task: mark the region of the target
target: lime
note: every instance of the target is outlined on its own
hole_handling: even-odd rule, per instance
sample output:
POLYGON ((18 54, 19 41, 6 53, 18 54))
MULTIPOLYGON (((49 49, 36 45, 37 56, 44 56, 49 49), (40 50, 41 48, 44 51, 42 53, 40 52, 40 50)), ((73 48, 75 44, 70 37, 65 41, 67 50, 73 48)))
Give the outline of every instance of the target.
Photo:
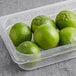
POLYGON ((65 11, 61 11, 56 17, 56 25, 57 25, 59 29, 61 29, 65 27, 76 27, 76 14, 72 13, 74 12, 67 10, 63 10, 65 11))
POLYGON ((48 26, 43 24, 43 25, 40 26, 34 33, 34 41, 43 49, 49 49, 57 46, 59 41, 59 35, 58 30, 53 27, 48 26))
POLYGON ((29 41, 24 41, 26 42, 21 43, 17 48, 18 51, 24 54, 30 54, 28 55, 33 54, 34 54, 34 57, 29 56, 32 60, 33 62, 29 62, 24 64, 24 66, 28 67, 32 67, 36 65, 37 65, 40 60, 41 56, 40 48, 33 42, 29 41), (35 60, 36 61, 34 61, 34 60, 35 60))
POLYGON ((14 45, 17 46, 21 43, 25 41, 30 41, 32 37, 32 33, 30 28, 25 24, 20 22, 21 23, 17 23, 14 25, 13 26, 10 31, 9 35, 14 45))
POLYGON ((34 42, 28 41, 26 41, 22 43, 17 47, 18 51, 24 54, 36 54, 40 53, 40 49, 34 42))
POLYGON ((31 27, 32 31, 34 32, 37 28, 43 24, 47 24, 51 26, 54 26, 56 29, 56 26, 53 20, 50 18, 46 16, 42 15, 36 17, 32 20, 31 27))
POLYGON ((60 32, 60 44, 65 45, 66 44, 75 43, 76 41, 76 28, 72 27, 65 27, 67 28, 63 28, 60 32))

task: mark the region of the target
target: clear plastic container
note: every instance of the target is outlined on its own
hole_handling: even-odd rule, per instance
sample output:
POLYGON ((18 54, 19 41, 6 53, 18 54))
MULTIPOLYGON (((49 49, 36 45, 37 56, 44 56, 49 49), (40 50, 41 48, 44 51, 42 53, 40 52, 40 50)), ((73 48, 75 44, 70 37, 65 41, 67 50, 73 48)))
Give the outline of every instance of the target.
POLYGON ((9 31, 12 25, 18 22, 23 22, 29 25, 30 25, 32 19, 36 16, 40 15, 44 15, 52 17, 54 20, 57 14, 58 13, 63 10, 71 10, 75 12, 76 14, 76 1, 70 0, 67 1, 65 1, 49 5, 41 7, 40 7, 33 9, 17 13, 5 16, 0 17, 0 34, 6 46, 13 61, 19 65, 19 66, 25 70, 31 70, 35 69, 48 65, 56 63, 62 61, 76 57, 76 44, 72 44, 61 46, 51 49, 50 49, 46 51, 41 51, 41 57, 39 59, 35 58, 36 56, 32 54, 32 55, 27 54, 23 54, 17 51, 13 44, 12 43, 9 37, 9 31))

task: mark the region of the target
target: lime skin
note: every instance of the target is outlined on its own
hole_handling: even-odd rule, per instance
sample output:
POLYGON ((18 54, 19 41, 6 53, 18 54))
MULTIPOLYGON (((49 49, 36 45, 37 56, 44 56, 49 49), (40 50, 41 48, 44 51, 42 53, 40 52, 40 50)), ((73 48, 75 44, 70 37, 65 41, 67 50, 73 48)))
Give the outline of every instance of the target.
POLYGON ((59 33, 60 37, 60 44, 62 45, 74 43, 76 42, 76 28, 72 27, 65 27, 67 28, 63 28, 62 31, 61 29, 59 33))
POLYGON ((35 54, 40 53, 40 49, 34 42, 28 41, 26 41, 22 43, 17 47, 18 51, 24 54, 35 54))
POLYGON ((53 27, 52 27, 45 25, 41 25, 34 33, 34 40, 41 48, 45 50, 56 47, 58 45, 59 41, 59 35, 58 30, 53 27))
POLYGON ((66 27, 76 27, 76 14, 73 12, 68 10, 64 10, 59 13, 58 14, 56 17, 56 25, 60 30, 66 27))
POLYGON ((21 43, 25 41, 30 41, 32 37, 32 33, 30 28, 25 24, 21 22, 14 24, 11 29, 9 33, 9 35, 13 43, 16 47, 21 43))
POLYGON ((31 28, 33 32, 43 24, 48 24, 46 25, 54 26, 56 28, 55 22, 50 18, 46 16, 42 15, 38 16, 37 16, 32 20, 31 24, 31 28))

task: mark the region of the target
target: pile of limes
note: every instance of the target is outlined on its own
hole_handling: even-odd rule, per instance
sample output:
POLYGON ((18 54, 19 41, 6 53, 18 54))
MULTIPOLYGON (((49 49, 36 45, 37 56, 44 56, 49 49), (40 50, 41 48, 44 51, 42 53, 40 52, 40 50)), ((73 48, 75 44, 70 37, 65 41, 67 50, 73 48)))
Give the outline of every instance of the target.
POLYGON ((13 25, 13 26, 10 30, 9 35, 13 43, 17 48, 18 51, 25 54, 40 54, 40 48, 45 50, 56 47, 56 46, 61 45, 72 43, 76 42, 76 27, 75 29, 76 25, 76 14, 75 14, 71 11, 67 10, 63 10, 65 11, 62 11, 57 14, 55 22, 54 21, 54 20, 49 17, 43 15, 37 16, 32 20, 31 24, 31 28, 24 23, 20 22, 13 25), (33 35, 34 41, 31 41, 32 37, 32 33, 33 35))

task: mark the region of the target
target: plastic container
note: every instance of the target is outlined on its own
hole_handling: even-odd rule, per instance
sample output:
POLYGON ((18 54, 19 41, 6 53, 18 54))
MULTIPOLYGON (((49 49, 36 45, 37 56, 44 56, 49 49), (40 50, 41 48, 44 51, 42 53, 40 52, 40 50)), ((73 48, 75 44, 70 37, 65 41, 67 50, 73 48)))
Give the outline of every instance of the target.
POLYGON ((71 44, 62 46, 47 50, 48 51, 41 51, 41 57, 38 59, 35 58, 35 55, 23 54, 18 52, 12 43, 9 37, 9 31, 12 25, 18 22, 23 22, 29 25, 30 25, 32 19, 36 16, 40 15, 44 15, 52 17, 54 20, 57 14, 58 13, 63 10, 71 10, 75 12, 76 12, 76 1, 70 0, 67 1, 65 1, 49 5, 33 9, 17 13, 1 17, 0 18, 0 34, 6 46, 13 61, 19 65, 19 66, 25 70, 31 70, 35 69, 48 65, 56 63, 62 61, 76 57, 76 44, 71 44))

